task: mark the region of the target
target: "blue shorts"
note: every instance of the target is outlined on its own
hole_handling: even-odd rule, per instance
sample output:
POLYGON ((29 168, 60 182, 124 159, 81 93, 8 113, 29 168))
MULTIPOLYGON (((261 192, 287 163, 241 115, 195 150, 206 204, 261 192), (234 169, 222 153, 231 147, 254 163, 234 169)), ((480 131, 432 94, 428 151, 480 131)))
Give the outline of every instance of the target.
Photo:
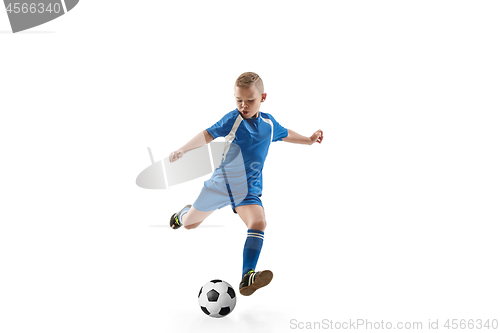
POLYGON ((197 210, 206 212, 209 211, 213 211, 231 205, 234 213, 236 213, 235 208, 240 206, 251 205, 259 205, 263 207, 262 203, 258 195, 250 193, 247 191, 239 191, 233 187, 232 191, 226 184, 218 183, 209 178, 204 184, 199 196, 193 204, 193 207, 197 210))

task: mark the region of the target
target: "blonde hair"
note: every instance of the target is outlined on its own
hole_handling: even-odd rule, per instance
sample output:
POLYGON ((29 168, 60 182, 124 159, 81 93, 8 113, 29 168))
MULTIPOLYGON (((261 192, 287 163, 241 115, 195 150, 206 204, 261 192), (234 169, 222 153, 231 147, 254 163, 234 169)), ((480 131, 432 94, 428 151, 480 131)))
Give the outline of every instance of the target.
POLYGON ((264 87, 263 82, 259 75, 253 72, 245 72, 238 77, 235 83, 235 86, 242 88, 248 88, 252 86, 254 84, 258 92, 262 94, 264 91, 264 87))

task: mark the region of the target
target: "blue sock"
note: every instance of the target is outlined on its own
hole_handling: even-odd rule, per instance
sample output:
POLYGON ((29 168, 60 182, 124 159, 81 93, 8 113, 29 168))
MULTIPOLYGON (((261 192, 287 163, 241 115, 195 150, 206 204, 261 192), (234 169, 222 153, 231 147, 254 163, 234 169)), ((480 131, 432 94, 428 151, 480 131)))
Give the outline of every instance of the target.
POLYGON ((243 253, 243 271, 242 276, 250 270, 254 270, 256 266, 260 254, 264 239, 264 232, 259 230, 253 229, 248 229, 246 242, 245 243, 243 253))

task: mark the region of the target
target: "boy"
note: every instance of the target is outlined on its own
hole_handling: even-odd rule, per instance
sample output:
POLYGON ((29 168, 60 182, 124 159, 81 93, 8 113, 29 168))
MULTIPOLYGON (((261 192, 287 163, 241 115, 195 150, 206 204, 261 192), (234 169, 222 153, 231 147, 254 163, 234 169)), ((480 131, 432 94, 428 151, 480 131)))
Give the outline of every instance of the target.
POLYGON ((230 205, 248 227, 247 236, 243 251, 243 263, 242 280, 239 286, 240 294, 247 296, 253 294, 256 290, 270 283, 274 274, 268 270, 254 272, 262 248, 266 223, 265 214, 260 197, 262 193, 262 169, 271 142, 282 141, 310 145, 316 142, 321 143, 323 139, 323 133, 320 129, 310 137, 305 137, 283 127, 269 114, 260 112, 260 105, 267 99, 262 80, 256 73, 247 72, 240 75, 235 83, 234 92, 237 108, 224 116, 220 121, 197 135, 184 146, 169 155, 170 162, 174 162, 183 156, 186 152, 209 143, 217 137, 225 137, 226 144, 221 165, 214 172, 211 178, 205 182, 199 197, 192 206, 188 205, 171 216, 170 225, 174 230, 183 226, 187 229, 193 229, 200 225, 215 210, 230 205))

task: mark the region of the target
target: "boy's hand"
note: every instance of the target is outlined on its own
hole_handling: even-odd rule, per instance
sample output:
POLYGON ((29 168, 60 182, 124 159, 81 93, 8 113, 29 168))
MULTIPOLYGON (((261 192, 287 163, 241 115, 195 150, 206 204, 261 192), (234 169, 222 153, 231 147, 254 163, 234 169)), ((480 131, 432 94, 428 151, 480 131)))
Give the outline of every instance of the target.
POLYGON ((170 162, 174 162, 179 159, 184 155, 184 151, 180 150, 177 150, 173 152, 169 155, 169 160, 170 162))
POLYGON ((323 139, 323 132, 322 130, 318 130, 310 137, 311 143, 312 144, 316 142, 321 143, 323 139))

